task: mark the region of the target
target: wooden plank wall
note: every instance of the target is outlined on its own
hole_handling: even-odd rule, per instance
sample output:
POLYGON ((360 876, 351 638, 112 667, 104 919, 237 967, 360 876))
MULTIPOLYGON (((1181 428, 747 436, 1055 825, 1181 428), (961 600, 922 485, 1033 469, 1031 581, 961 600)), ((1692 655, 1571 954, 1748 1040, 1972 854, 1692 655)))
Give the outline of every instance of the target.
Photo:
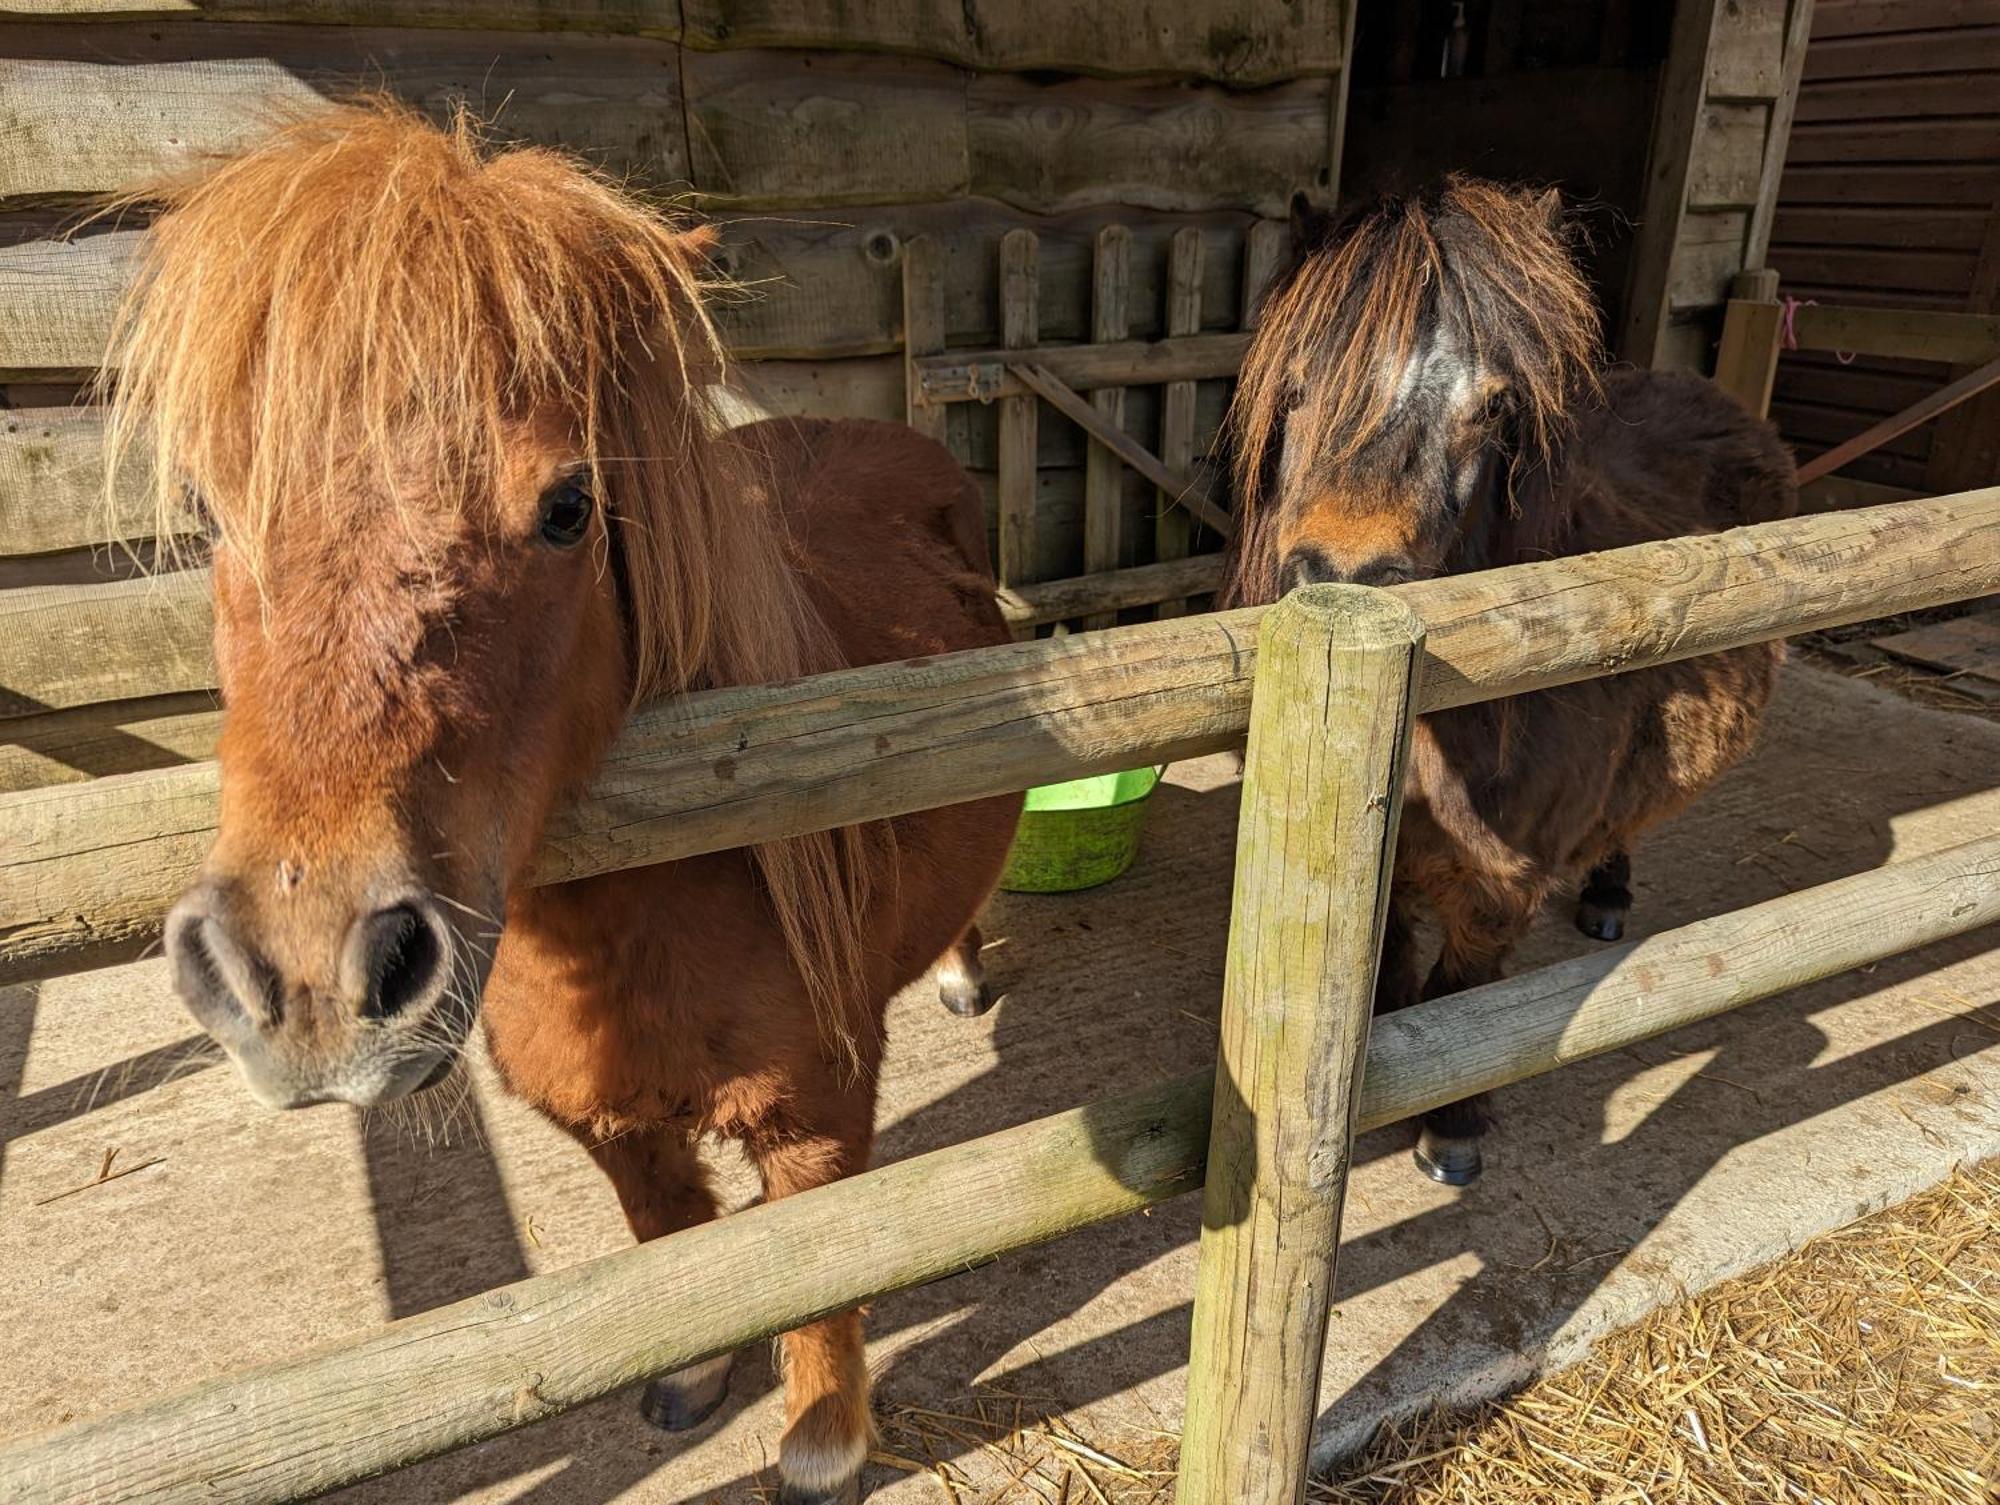
MULTIPOLYGON (((646 192, 682 196, 724 223, 722 267, 755 289, 721 313, 745 388, 769 412, 904 417, 902 253, 921 236, 935 246, 946 345, 995 346, 1003 339, 1000 253, 1009 230, 1032 228, 1039 248, 1036 340, 1090 341, 1095 251, 1111 226, 1127 227, 1126 324, 1133 339, 1163 335, 1169 313, 1198 331, 1241 328, 1245 236, 1300 191, 1328 198, 1336 183, 1351 0, 1022 0, 976 8, 955 0, 589 0, 559 9, 534 0, 205 0, 198 12, 134 0, 0 0, 0 397, 12 411, 0 415, 0 589, 70 592, 81 622, 131 566, 100 546, 116 530, 101 507, 95 414, 65 406, 96 365, 140 224, 62 238, 89 198, 243 143, 274 117, 362 89, 385 90, 440 116, 463 103, 494 120, 498 135, 566 145, 646 192)), ((110 771, 179 756, 149 706, 96 706, 91 730, 70 725, 76 713, 0 716, 0 783, 110 771)), ((1089 445, 1073 423, 1045 411, 1035 431, 1034 545, 1019 580, 1059 579, 1082 571, 1089 445)), ((1125 471, 1117 559, 1092 553, 1092 566, 1142 564, 1187 542, 1154 526, 1155 490, 1125 471)), ((994 498, 1000 431, 993 406, 960 402, 944 414, 943 433, 994 498)), ((1174 397, 1174 445, 1204 451, 1219 425, 1227 391, 1213 380, 1174 397)), ((1121 404, 1124 427, 1150 447, 1162 443, 1163 392, 1135 386, 1121 404)), ((140 665, 101 698, 157 694, 140 665)))
MULTIPOLYGON (((1788 158, 1781 183, 1770 256, 1786 294, 1823 303, 2000 313, 2000 0, 1818 0, 1788 158)), ((1773 412, 1802 456, 1818 454, 1945 384, 1955 372, 1943 363, 1791 351, 1780 357, 1773 412)), ((1937 424, 1918 429, 1844 468, 1846 477, 1930 494, 2000 481, 2000 404, 1976 401, 1937 424)))
POLYGON ((1677 0, 1666 64, 1656 102, 1638 250, 1633 259, 1618 353, 1635 364, 1709 371, 1730 279, 1737 271, 1763 265, 1814 0, 1677 0))

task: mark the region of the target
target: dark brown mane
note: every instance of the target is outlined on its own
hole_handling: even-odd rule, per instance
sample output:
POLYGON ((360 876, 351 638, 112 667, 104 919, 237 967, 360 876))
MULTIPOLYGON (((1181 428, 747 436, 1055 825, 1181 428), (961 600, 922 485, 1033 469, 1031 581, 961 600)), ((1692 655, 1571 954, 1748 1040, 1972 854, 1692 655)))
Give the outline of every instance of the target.
POLYGON ((1312 425, 1294 436, 1336 465, 1355 456, 1394 418, 1397 396, 1394 377, 1417 350, 1424 332, 1442 328, 1507 372, 1518 403, 1517 473, 1554 459, 1576 406, 1595 392, 1600 355, 1596 306, 1573 262, 1561 223, 1535 194, 1453 175, 1433 195, 1382 199, 1337 219, 1268 295, 1229 417, 1238 528, 1231 550, 1229 597, 1234 602, 1269 600, 1277 594, 1272 483, 1288 425, 1312 425), (1318 400, 1301 407, 1300 394, 1310 387, 1318 400))

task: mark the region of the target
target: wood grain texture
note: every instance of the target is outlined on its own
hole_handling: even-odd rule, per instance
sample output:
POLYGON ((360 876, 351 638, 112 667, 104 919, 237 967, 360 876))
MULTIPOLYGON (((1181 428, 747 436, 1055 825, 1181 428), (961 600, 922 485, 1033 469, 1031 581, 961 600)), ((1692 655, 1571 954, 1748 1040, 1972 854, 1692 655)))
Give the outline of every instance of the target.
MULTIPOLYGON (((536 875, 548 883, 1237 746, 1247 725, 1259 608, 1178 619, 843 672, 797 684, 713 691, 641 708, 628 723, 588 796, 556 821, 536 875)), ((1422 710, 1436 710, 2000 591, 2000 487, 1395 587, 1426 624, 1422 710)), ((207 764, 0 797, 0 983, 23 981, 127 956, 150 939, 212 839, 217 773, 207 764)))
POLYGON ((1222 563, 1219 555, 1205 554, 1186 558, 998 591, 998 601, 1010 626, 1021 628, 1074 618, 1092 611, 1114 612, 1126 608, 1171 603, 1191 595, 1212 593, 1221 585, 1222 563))
POLYGON ((924 400, 916 364, 919 357, 943 351, 946 341, 942 254, 935 239, 925 236, 911 240, 903 249, 902 286, 905 416, 908 426, 941 443, 946 437, 946 414, 943 408, 924 400))
POLYGON ((1187 1401, 1177 1498, 1183 1504, 1293 1505, 1303 1500, 1358 1098, 1391 876, 1424 630, 1407 603, 1365 587, 1315 586, 1295 592, 1265 614, 1259 633, 1259 672, 1249 722, 1192 1327, 1187 1401))
POLYGON ((154 697, 6 721, 0 732, 0 791, 9 792, 199 762, 212 757, 221 719, 214 694, 208 692, 154 697))
POLYGON ((1225 537, 1233 531, 1233 520, 1207 496, 1202 476, 1180 475, 1168 470, 1153 454, 1124 431, 1111 425, 1104 416, 1042 366, 1023 362, 1009 366, 1014 376, 1087 432, 1096 443, 1109 450, 1225 537))
MULTIPOLYGON (((1190 229, 1175 233, 1170 253, 1166 321, 1168 338, 1192 336, 1200 330, 1204 247, 1200 234, 1190 229)), ((1160 458, 1168 470, 1177 474, 1192 474, 1195 461, 1196 384, 1191 379, 1166 383, 1162 393, 1160 458)), ((1163 563, 1187 557, 1194 538, 1190 515, 1164 490, 1154 493, 1154 559, 1163 563)), ((1187 608, 1186 600, 1160 601, 1157 615, 1164 618, 1183 614, 1187 608)))
POLYGON ((156 529, 151 503, 136 467, 119 476, 119 484, 106 496, 102 418, 94 409, 15 409, 0 414, 0 555, 41 553, 150 537, 156 529))
POLYGON ((1773 299, 1731 298, 1728 302, 1714 377, 1717 384, 1737 398, 1748 411, 1761 418, 1768 413, 1778 362, 1781 327, 1781 306, 1773 299))
POLYGON ((16 588, 0 594, 0 720, 107 701, 212 688, 214 674, 210 645, 208 579, 203 570, 95 585, 16 588))
POLYGON ((1789 0, 1734 0, 1718 8, 1711 37, 1706 82, 1706 96, 1711 100, 1769 100, 1781 93, 1789 0))
MULTIPOLYGON (((1038 438, 1038 406, 1033 394, 1002 399, 999 407, 996 467, 999 476, 997 579, 1002 586, 1028 583, 1034 579, 1037 523, 1035 479, 1038 438)), ((1011 231, 1002 241, 1000 255, 1000 295, 1003 345, 1012 351, 1034 346, 1039 334, 1039 241, 1032 230, 1011 231)))
MULTIPOLYGON (((1148 342, 1131 341, 1103 346, 1043 346, 1036 351, 1036 362, 1075 390, 1235 376, 1250 343, 1248 333, 1175 336, 1148 342)), ((1015 357, 1005 349, 957 351, 916 360, 917 375, 925 397, 934 402, 988 401, 1027 390, 1006 368, 1015 357)))
POLYGON ((2000 357, 2000 315, 1970 314, 1920 310, 1823 306, 1797 309, 1793 326, 1799 348, 1970 364, 2000 357))
MULTIPOLYGON (((1188 1193, 1203 1183, 1214 1076, 1204 1071, 925 1154, 692 1230, 506 1287, 0 1450, 0 1500, 52 1505, 131 1505, 170 1497, 223 1504, 305 1497, 503 1432, 631 1384, 638 1377, 723 1352, 804 1321, 1188 1193)), ((1848 878, 1391 1015, 1372 1025, 1355 1127, 1364 1131, 1693 1023, 1804 984, 2000 921, 2000 839, 1990 838, 1848 878)), ((1989 801, 1982 825, 2000 823, 1989 801)))
POLYGON ((1771 111, 1767 103, 1711 103, 1704 105, 1690 161, 1687 201, 1689 209, 1753 208, 1758 199, 1771 111))
MULTIPOLYGON (((1118 454, 1094 441, 1086 455, 1086 486, 1083 531, 1084 573, 1091 574, 1109 572, 1121 566, 1124 474, 1118 454)), ((1121 343, 1127 336, 1130 318, 1131 235, 1125 227, 1113 225, 1101 230, 1097 239, 1093 303, 1093 343, 1121 343)), ((1124 390, 1116 385, 1096 389, 1089 401, 1103 423, 1122 430, 1125 419, 1124 390)), ((1086 630, 1115 626, 1115 613, 1093 613, 1079 624, 1086 630)))
POLYGON ((328 96, 381 88, 441 118, 463 103, 495 121, 496 134, 575 149, 618 175, 653 188, 686 187, 689 171, 679 75, 681 52, 674 44, 641 38, 306 26, 211 26, 176 20, 142 28, 21 27, 10 32, 7 63, 0 65, 0 200, 74 196, 119 190, 242 146, 278 120, 317 109, 328 96))
MULTIPOLYGON (((926 234, 939 245, 947 338, 952 345, 991 346, 1000 338, 997 253, 1003 235, 1030 222, 1022 212, 981 199, 922 205, 880 205, 720 216, 719 269, 742 285, 739 293, 714 300, 716 322, 732 351, 741 359, 805 359, 901 353, 902 247, 926 234)), ((74 242, 38 241, 0 249, 0 379, 44 380, 88 372, 99 365, 137 241, 137 232, 117 232, 74 242)), ((1207 254, 1204 310, 1209 330, 1233 329, 1238 312, 1237 278, 1248 215, 1222 211, 1189 217, 1102 206, 1032 222, 1042 245, 1042 329, 1049 340, 1089 339, 1093 241, 1105 224, 1124 223, 1133 232, 1133 335, 1158 335, 1167 247, 1176 230, 1191 224, 1202 233, 1207 254)))
POLYGON ((1941 388, 1800 466, 1798 476, 1802 484, 1837 470, 1849 462, 1975 398, 2000 382, 2000 358, 1994 359, 1941 388))
POLYGON ((960 70, 916 59, 850 54, 688 51, 683 58, 692 177, 698 191, 715 203, 733 205, 838 204, 957 198, 969 191, 966 81, 960 70))
POLYGON ((0 16, 48 20, 188 20, 250 22, 323 23, 361 26, 386 25, 456 29, 574 30, 593 33, 632 34, 674 39, 680 32, 680 5, 673 0, 565 0, 559 7, 544 0, 0 0, 0 16))
POLYGON ((1247 94, 1194 85, 1124 83, 1114 87, 1092 79, 1041 83, 1010 75, 977 75, 967 84, 972 192, 1042 214, 1112 201, 1161 210, 1234 208, 1281 215, 1292 191, 1320 183, 1325 170, 1332 83, 1314 78, 1247 94))
POLYGON ((836 0, 687 0, 687 41, 702 48, 755 46, 874 50, 917 54, 987 71, 1062 70, 1104 75, 1146 74, 1193 75, 1236 84, 1264 84, 1308 74, 1336 72, 1342 65, 1340 43, 1349 7, 1338 0, 1280 4, 1267 0, 1108 0, 1083 6, 1067 0, 1019 0, 973 8, 958 0, 875 0, 860 6, 836 0))
POLYGON ((1772 102, 1757 200, 1752 212, 1744 250, 1744 267, 1754 269, 1766 266, 1790 137, 1801 96, 1802 78, 1809 59, 1809 40, 1814 0, 1790 0, 1789 13, 1785 18, 1777 96, 1772 102))

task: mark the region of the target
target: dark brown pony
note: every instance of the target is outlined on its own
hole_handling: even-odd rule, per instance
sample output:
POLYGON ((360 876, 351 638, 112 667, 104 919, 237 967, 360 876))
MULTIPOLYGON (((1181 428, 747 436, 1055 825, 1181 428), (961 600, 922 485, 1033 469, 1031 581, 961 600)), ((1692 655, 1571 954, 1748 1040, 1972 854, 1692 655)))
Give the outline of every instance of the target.
MULTIPOLYGON (((1268 298, 1231 417, 1240 515, 1227 592, 1237 604, 1269 602, 1299 583, 1337 581, 1379 585, 1573 554, 1789 516, 1798 505, 1792 460, 1774 432, 1710 383, 1689 375, 1629 370, 1599 374, 1595 307, 1571 260, 1557 199, 1454 177, 1432 196, 1384 201, 1331 224, 1302 217, 1299 261, 1268 298)), ((1641 831, 1683 807, 1751 748, 1782 652, 1760 646, 1424 717, 1416 731, 1379 987, 1379 1006, 1391 1008, 1493 980, 1547 897, 1571 876, 1588 871, 1577 920, 1588 935, 1616 940, 1630 902, 1628 852, 1641 831), (1442 948, 1425 981, 1411 938, 1412 911, 1422 900, 1442 929, 1442 948)), ((1458 1104, 1427 1119, 1418 1162, 1440 1180, 1463 1185, 1479 1173, 1477 1104, 1458 1104)))
MULTIPOLYGON (((225 702, 219 835, 201 876, 167 921, 176 987, 266 1104, 384 1103, 440 1080, 482 1011, 492 1056, 508 1085, 577 1137, 612 1180, 636 1237, 649 1240, 717 1215, 694 1146, 709 1131, 741 1140, 773 1199, 849 1175, 869 1160, 885 1001, 948 952, 947 1001, 978 1004, 976 911, 998 878, 1019 802, 1007 798, 541 889, 524 886, 549 815, 589 779, 635 700, 1001 642, 977 490, 944 450, 896 424, 797 422, 718 433, 705 414, 717 356, 700 298, 705 244, 547 150, 486 151, 475 138, 381 106, 327 112, 200 177, 148 192, 165 203, 111 357, 121 374, 113 448, 145 447, 166 513, 191 489, 213 521, 217 660, 225 702)), ((860 1320, 848 1313, 787 1336, 783 1497, 814 1501, 853 1493, 871 1436, 860 1320)), ((644 1408, 668 1427, 698 1422, 726 1392, 727 1357, 650 1385, 644 1408)))

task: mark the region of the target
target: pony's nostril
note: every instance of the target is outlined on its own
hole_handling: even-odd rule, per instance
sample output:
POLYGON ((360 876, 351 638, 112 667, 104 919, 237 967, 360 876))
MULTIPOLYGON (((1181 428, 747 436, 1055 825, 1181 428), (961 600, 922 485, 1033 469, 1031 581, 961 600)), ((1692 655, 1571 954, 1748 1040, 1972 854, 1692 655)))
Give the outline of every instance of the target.
POLYGON ((360 921, 359 950, 366 980, 361 1003, 363 1014, 385 1020, 429 1001, 436 991, 444 960, 436 924, 414 904, 405 902, 377 911, 360 921))
POLYGON ((1415 573, 1404 561, 1389 559, 1375 559, 1357 568, 1347 577, 1351 583, 1364 586, 1385 587, 1406 583, 1415 578, 1415 573))
POLYGON ((1283 568, 1283 586, 1288 591, 1312 584, 1340 583, 1344 578, 1330 558, 1317 547, 1302 546, 1292 550, 1286 557, 1283 568))
POLYGON ((211 892, 199 889, 180 902, 168 917, 165 940, 176 990, 203 1028, 219 1038, 239 1036, 252 1025, 270 1023, 277 1015, 277 994, 268 965, 230 931, 211 892))

